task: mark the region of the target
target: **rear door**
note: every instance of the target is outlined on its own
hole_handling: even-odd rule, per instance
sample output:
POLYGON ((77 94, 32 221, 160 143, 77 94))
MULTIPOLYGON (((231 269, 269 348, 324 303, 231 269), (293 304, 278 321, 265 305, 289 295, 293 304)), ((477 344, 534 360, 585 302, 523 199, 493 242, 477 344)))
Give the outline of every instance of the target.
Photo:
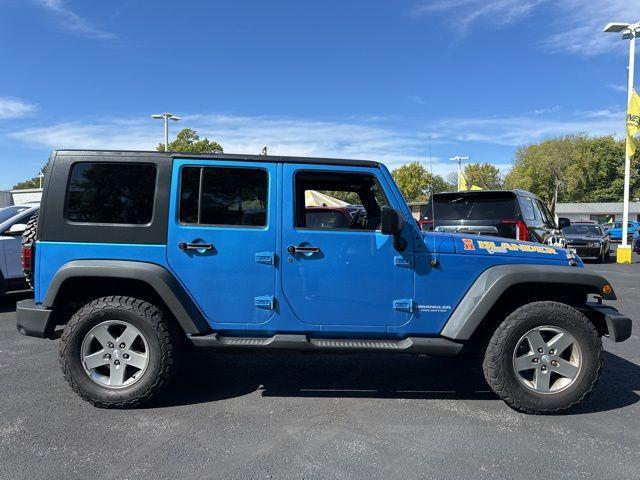
POLYGON ((276 229, 276 166, 270 163, 223 161, 174 160, 167 253, 169 265, 202 310, 213 328, 243 330, 247 324, 263 324, 269 322, 274 314, 276 229))
POLYGON ((344 332, 358 331, 385 332, 388 325, 402 325, 411 319, 410 307, 406 303, 413 291, 412 246, 400 255, 393 247, 393 237, 380 234, 381 208, 385 206, 400 207, 389 201, 393 198, 376 168, 354 167, 333 167, 309 165, 285 164, 283 171, 283 197, 282 287, 287 301, 298 319, 304 323, 320 327, 321 331, 344 332), (323 221, 318 221, 318 208, 327 210, 323 221))

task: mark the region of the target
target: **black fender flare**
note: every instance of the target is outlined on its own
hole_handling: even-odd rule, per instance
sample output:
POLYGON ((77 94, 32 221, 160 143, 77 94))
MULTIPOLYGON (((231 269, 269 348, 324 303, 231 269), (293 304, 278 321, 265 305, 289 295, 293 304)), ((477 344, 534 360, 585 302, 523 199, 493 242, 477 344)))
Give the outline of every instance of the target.
POLYGON ((608 284, 607 280, 597 274, 586 271, 582 268, 564 266, 542 265, 501 265, 490 267, 481 274, 477 278, 456 307, 441 331, 442 336, 461 341, 469 340, 495 303, 507 289, 515 285, 531 283, 542 283, 576 285, 585 286, 590 293, 595 293, 606 299, 615 300, 616 296, 612 288, 609 294, 602 292, 602 287, 608 284))
POLYGON ((156 264, 136 261, 116 260, 74 260, 65 264, 57 271, 48 288, 43 303, 43 307, 52 308, 62 285, 69 279, 82 277, 105 278, 117 278, 137 280, 147 284, 160 296, 183 329, 188 334, 203 334, 212 332, 210 328, 198 306, 171 272, 164 267, 156 264))

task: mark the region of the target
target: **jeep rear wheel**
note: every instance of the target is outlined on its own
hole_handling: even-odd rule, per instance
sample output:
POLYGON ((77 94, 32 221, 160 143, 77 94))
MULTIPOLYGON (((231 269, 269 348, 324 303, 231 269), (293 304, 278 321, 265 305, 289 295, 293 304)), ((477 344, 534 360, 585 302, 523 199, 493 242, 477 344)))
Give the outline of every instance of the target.
POLYGON ((169 382, 174 374, 178 344, 178 332, 173 323, 166 320, 161 310, 149 303, 135 298, 119 296, 110 296, 96 299, 84 306, 74 314, 66 326, 60 342, 60 361, 65 378, 80 397, 98 407, 113 408, 135 407, 147 402, 160 393, 169 382))
POLYGON ((488 384, 506 403, 516 410, 533 414, 556 413, 570 408, 584 400, 593 390, 602 368, 603 356, 601 340, 594 326, 582 313, 568 305, 556 302, 543 301, 530 303, 517 309, 500 324, 492 336, 485 354, 483 369, 488 384))

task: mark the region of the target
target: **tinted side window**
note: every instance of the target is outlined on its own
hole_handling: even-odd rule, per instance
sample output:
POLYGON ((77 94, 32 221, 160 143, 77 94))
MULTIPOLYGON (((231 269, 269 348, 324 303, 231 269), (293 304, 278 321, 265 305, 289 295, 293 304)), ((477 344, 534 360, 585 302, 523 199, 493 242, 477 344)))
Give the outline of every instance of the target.
POLYGON ((102 163, 82 162, 72 165, 65 205, 65 217, 72 222, 118 224, 148 224, 152 218, 156 179, 156 165, 133 163, 102 163))
POLYGON ((551 214, 546 205, 542 202, 538 200, 536 200, 536 202, 542 214, 542 218, 544 222, 545 223, 549 225, 553 223, 551 214))
POLYGON ((521 209, 522 215, 524 220, 535 220, 534 208, 531 199, 527 197, 522 197, 518 196, 519 204, 521 209))
POLYGON ((267 226, 268 173, 263 169, 218 167, 183 167, 181 175, 181 182, 179 216, 180 222, 188 224, 249 226, 267 226))
POLYGON ((376 231, 379 227, 381 219, 381 209, 389 204, 388 198, 373 175, 345 172, 309 172, 296 173, 295 180, 295 197, 296 215, 295 226, 300 228, 346 230, 376 231))

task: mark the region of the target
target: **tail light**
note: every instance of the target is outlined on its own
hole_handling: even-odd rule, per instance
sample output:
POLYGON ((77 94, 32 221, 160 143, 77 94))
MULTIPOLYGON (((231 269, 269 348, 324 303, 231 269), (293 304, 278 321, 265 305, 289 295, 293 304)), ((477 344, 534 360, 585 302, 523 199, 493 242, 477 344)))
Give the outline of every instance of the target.
POLYGON ((501 221, 501 224, 515 225, 516 235, 517 240, 528 241, 528 230, 525 222, 522 221, 522 220, 506 219, 501 221))
POLYGON ((433 230, 434 226, 434 220, 424 219, 423 219, 419 221, 420 228, 424 231, 428 231, 433 230))
POLYGON ((22 246, 21 253, 21 260, 23 271, 27 272, 31 272, 32 270, 33 248, 33 244, 26 244, 22 246))

